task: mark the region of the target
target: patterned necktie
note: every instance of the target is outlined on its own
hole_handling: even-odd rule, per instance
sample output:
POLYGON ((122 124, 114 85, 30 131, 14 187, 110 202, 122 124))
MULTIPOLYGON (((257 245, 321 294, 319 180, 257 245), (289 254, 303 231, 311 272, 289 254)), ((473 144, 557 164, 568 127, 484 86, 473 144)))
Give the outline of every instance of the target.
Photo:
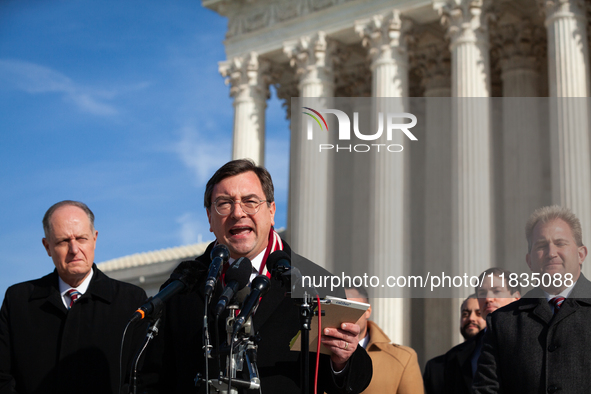
POLYGON ((550 299, 549 302, 554 308, 554 314, 556 314, 560 309, 562 305, 565 300, 565 297, 557 296, 557 297, 550 299))
POLYGON ((75 289, 71 288, 73 289, 69 289, 66 293, 70 298, 71 300, 68 309, 70 309, 73 305, 76 300, 81 296, 81 293, 75 289))

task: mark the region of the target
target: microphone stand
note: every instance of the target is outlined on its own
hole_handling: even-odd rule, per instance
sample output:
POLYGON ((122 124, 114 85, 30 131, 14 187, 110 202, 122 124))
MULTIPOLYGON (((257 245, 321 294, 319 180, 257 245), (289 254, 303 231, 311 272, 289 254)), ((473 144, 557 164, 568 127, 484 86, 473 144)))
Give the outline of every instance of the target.
MULTIPOLYGON (((307 290, 304 290, 303 298, 294 298, 294 302, 299 305, 300 328, 301 350, 300 377, 301 375, 301 390, 302 394, 309 394, 309 370, 310 366, 309 355, 309 335, 311 327, 312 318, 315 314, 314 307, 316 300, 312 294, 309 295, 307 290)), ((291 291, 286 292, 286 296, 293 296, 297 285, 301 279, 292 284, 292 276, 294 272, 290 266, 282 265, 273 270, 272 275, 291 291)), ((301 278, 301 274, 295 266, 293 269, 301 278)), ((318 341, 320 341, 321 331, 318 334, 318 341)))
MULTIPOLYGON (((207 294, 205 297, 205 304, 203 320, 203 336, 202 340, 205 360, 205 381, 208 382, 209 378, 209 361, 212 345, 211 347, 210 341, 208 325, 208 307, 210 298, 207 294)), ((199 384, 200 374, 198 373, 194 380, 196 386, 199 384)), ((206 394, 209 394, 209 385, 206 384, 206 394)))
POLYGON ((142 345, 140 349, 137 353, 132 363, 133 367, 131 382, 131 393, 137 394, 137 372, 139 361, 143 353, 148 346, 151 341, 157 336, 159 331, 159 327, 161 323, 161 312, 159 312, 157 316, 153 319, 151 324, 148 329, 146 336, 142 345))
POLYGON ((302 394, 309 394, 309 335, 313 313, 313 301, 312 297, 308 295, 305 291, 303 301, 300 305, 299 313, 300 319, 301 345, 302 360, 301 363, 302 390, 302 394), (312 302, 310 305, 308 301, 312 302))
MULTIPOLYGON (((302 388, 301 392, 304 394, 309 394, 309 376, 310 368, 309 356, 310 352, 309 347, 309 332, 311 328, 311 323, 313 316, 318 316, 318 310, 315 310, 315 306, 319 303, 313 295, 309 295, 304 291, 304 297, 300 306, 300 315, 301 349, 302 355, 301 366, 302 388)), ((320 341, 322 333, 318 331, 318 341, 320 341)), ((320 303, 323 304, 328 302, 321 298, 320 303)), ((323 309, 320 316, 325 316, 325 310, 323 309)))
POLYGON ((260 389, 260 380, 256 363, 258 346, 257 345, 258 339, 252 336, 252 318, 249 318, 243 327, 236 336, 232 336, 235 319, 235 312, 239 307, 236 305, 229 305, 230 313, 226 320, 227 342, 229 344, 217 350, 217 356, 227 354, 227 364, 225 374, 221 370, 220 375, 216 382, 213 380, 205 382, 213 387, 215 391, 224 394, 238 394, 237 388, 242 388, 250 390, 256 390, 260 389), (242 371, 246 365, 250 380, 237 379, 237 371, 242 371), (227 387, 230 383, 231 387, 227 387))

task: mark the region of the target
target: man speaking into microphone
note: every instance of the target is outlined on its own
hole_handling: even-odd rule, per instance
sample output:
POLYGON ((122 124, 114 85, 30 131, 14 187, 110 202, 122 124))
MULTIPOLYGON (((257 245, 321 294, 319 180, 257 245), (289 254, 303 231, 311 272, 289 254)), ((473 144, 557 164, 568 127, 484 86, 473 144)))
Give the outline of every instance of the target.
MULTIPOLYGON (((271 177, 265 168, 257 166, 249 160, 242 159, 229 162, 222 166, 207 183, 204 202, 211 230, 217 238, 197 260, 201 264, 209 265, 211 261, 210 254, 215 245, 221 244, 226 245, 230 252, 230 263, 242 257, 250 259, 253 270, 250 281, 257 275, 269 275, 266 264, 268 256, 274 251, 282 250, 291 255, 290 248, 273 229, 275 212, 274 189, 271 177)), ((262 298, 253 318, 254 331, 259 337, 257 362, 263 393, 300 393, 300 352, 292 352, 289 347, 290 341, 300 329, 298 306, 287 296, 279 280, 271 279, 267 294, 262 298)), ((184 393, 205 392, 204 384, 196 388, 194 380, 198 373, 205 374, 205 365, 202 332, 205 301, 204 288, 206 278, 201 277, 193 292, 173 297, 166 305, 166 318, 162 333, 164 345, 161 375, 159 387, 161 393, 184 393)), ((332 352, 331 356, 320 355, 318 392, 335 393, 359 393, 370 383, 372 369, 371 360, 363 348, 358 346, 359 326, 353 322, 334 328, 325 329, 321 342, 332 352)), ((222 281, 217 281, 208 309, 210 333, 217 329, 222 342, 226 337, 225 327, 220 318, 220 327, 215 327, 214 310, 223 289, 222 281)), ((293 257, 304 274, 312 270, 314 274, 331 275, 327 271, 294 253, 293 257)), ((217 379, 218 371, 211 368, 214 363, 210 363, 209 379, 217 379)), ((345 290, 338 288, 331 295, 345 298, 345 290)), ((314 385, 312 371, 309 385, 314 385)), ((310 362, 312 368, 315 364, 315 360, 310 362)))

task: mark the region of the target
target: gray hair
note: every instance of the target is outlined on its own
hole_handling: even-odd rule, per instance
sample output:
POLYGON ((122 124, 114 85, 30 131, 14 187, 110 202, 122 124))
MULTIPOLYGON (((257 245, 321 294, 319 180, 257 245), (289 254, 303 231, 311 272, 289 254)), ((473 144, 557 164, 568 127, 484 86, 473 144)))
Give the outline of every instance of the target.
POLYGON ((94 216, 93 212, 89 209, 87 205, 83 203, 78 201, 69 200, 65 200, 54 204, 47 210, 42 220, 43 227, 46 239, 48 237, 52 230, 50 221, 52 216, 56 210, 64 206, 72 206, 77 207, 81 209, 85 212, 89 219, 92 231, 94 231, 94 216))
POLYGON ((546 223, 559 218, 568 224, 573 234, 576 243, 579 247, 583 246, 581 224, 579 220, 576 216, 570 209, 556 205, 540 207, 533 212, 528 221, 525 228, 528 245, 528 252, 531 252, 532 244, 532 235, 535 227, 540 223, 546 223))

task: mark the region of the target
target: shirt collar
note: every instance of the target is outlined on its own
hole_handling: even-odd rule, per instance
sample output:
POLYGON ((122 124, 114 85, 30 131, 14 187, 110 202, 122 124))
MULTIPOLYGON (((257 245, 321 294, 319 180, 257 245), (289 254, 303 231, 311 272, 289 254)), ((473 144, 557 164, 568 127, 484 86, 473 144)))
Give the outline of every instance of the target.
MULTIPOLYGON (((70 303, 70 299, 66 294, 67 291, 73 287, 68 284, 58 275, 59 291, 60 291, 62 300, 67 309, 70 303)), ((94 273, 92 268, 90 273, 79 286, 75 288, 78 292, 80 292, 82 296, 87 291, 94 273)))
POLYGON ((572 291, 576 283, 575 281, 570 287, 568 287, 565 289, 560 293, 556 295, 553 295, 548 293, 544 290, 543 290, 546 300, 549 301, 554 298, 557 297, 561 296, 565 298, 569 298, 568 297, 572 291))
MULTIPOLYGON (((264 256, 265 252, 265 250, 264 250, 251 260, 252 267, 253 269, 249 281, 251 281, 259 274, 264 256)), ((234 263, 235 259, 231 258, 229 260, 229 264, 231 265, 234 263)))
POLYGON ((365 337, 363 339, 359 340, 359 345, 365 349, 367 346, 369 342, 369 332, 367 332, 365 337))

